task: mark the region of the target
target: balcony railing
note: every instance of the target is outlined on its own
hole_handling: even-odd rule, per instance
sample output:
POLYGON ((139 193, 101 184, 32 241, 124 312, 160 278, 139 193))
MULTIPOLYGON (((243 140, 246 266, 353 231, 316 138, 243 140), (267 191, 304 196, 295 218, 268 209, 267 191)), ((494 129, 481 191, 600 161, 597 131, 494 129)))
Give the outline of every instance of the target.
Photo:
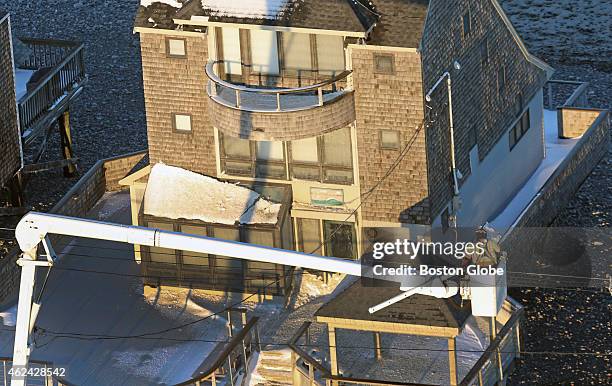
POLYGON ((225 106, 251 112, 282 112, 301 111, 323 106, 336 100, 349 92, 343 86, 352 71, 345 71, 322 82, 307 86, 291 88, 276 88, 272 87, 264 88, 253 87, 231 83, 224 80, 218 75, 217 68, 224 66, 224 61, 212 61, 207 64, 206 73, 210 81, 207 87, 209 96, 217 102, 225 106))
POLYGON ((82 85, 86 78, 83 53, 83 44, 58 40, 21 38, 21 42, 29 48, 29 55, 23 62, 18 64, 19 68, 38 71, 44 69, 48 69, 47 73, 37 82, 34 88, 30 90, 18 101, 20 124, 23 139, 26 144, 42 129, 44 130, 57 116, 54 112, 61 110, 66 103, 82 89, 82 85))

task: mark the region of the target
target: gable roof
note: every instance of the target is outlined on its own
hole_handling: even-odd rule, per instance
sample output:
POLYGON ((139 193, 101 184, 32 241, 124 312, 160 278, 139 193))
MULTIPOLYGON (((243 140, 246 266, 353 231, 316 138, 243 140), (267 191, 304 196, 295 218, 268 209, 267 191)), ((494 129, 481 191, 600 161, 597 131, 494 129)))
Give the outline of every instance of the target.
POLYGON ((465 300, 462 306, 453 299, 441 299, 430 296, 416 294, 372 314, 369 313, 368 308, 385 301, 403 292, 395 285, 391 287, 375 286, 364 286, 363 279, 359 279, 331 300, 322 306, 315 314, 317 316, 344 319, 417 325, 454 328, 460 330, 464 325, 471 314, 471 303, 465 300))

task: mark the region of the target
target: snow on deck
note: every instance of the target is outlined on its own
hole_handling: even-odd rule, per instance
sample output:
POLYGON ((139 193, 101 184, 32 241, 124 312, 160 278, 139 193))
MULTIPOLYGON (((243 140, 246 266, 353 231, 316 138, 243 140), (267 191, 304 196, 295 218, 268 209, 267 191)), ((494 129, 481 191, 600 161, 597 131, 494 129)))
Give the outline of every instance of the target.
POLYGON ((537 169, 500 214, 490 222, 491 227, 503 235, 506 233, 519 218, 522 213, 537 195, 548 180, 578 142, 580 138, 572 139, 562 139, 558 138, 558 130, 557 111, 544 110, 544 121, 545 143, 546 146, 545 157, 537 169))
POLYGON ((197 220, 210 223, 233 225, 237 223, 244 224, 276 224, 281 205, 273 203, 263 198, 256 192, 247 188, 230 183, 224 182, 183 169, 162 164, 156 164, 152 169, 149 178, 144 200, 144 213, 151 216, 175 219, 197 220))
MULTIPOLYGON (((37 327, 58 332, 73 332, 121 336, 154 332, 174 327, 197 319, 223 308, 220 304, 211 309, 185 301, 160 304, 143 296, 139 265, 134 261, 133 249, 127 244, 81 239, 77 239, 64 249, 60 243, 53 246, 62 256, 52 271, 42 299, 42 306, 37 323, 37 327), (108 272, 135 276, 130 277, 71 271, 65 269, 108 272)), ((188 380, 218 343, 228 340, 225 319, 217 317, 175 331, 151 336, 147 339, 79 340, 60 338, 38 333, 35 337, 36 346, 33 350, 32 359, 51 362, 57 367, 66 367, 66 380, 78 385, 100 385, 119 386, 176 384, 188 380)), ((106 194, 95 210, 95 218, 125 224, 130 224, 130 198, 127 192, 106 194)), ((0 311, 0 357, 12 357, 14 333, 7 326, 14 324, 14 304, 0 311)))
POLYGON ((291 3, 296 2, 296 0, 235 0, 231 1, 225 0, 201 0, 202 8, 209 11, 213 16, 223 16, 241 18, 268 19, 276 19, 282 16, 283 13, 287 11, 291 3))

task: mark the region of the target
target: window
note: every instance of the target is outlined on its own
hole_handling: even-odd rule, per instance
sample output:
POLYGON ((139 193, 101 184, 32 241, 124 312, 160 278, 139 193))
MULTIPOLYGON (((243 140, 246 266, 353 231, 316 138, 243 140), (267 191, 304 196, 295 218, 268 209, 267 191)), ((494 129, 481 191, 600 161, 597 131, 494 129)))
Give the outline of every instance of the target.
POLYGON ((509 143, 510 149, 511 151, 530 128, 530 115, 528 109, 518 120, 513 128, 509 132, 509 143))
POLYGON ((171 57, 182 58, 186 57, 186 39, 167 38, 166 43, 166 50, 167 56, 171 57))
POLYGON ((323 156, 325 165, 351 167, 352 165, 352 158, 351 145, 350 130, 348 128, 334 131, 323 136, 323 156))
POLYGON ((472 26, 471 13, 469 10, 462 16, 463 28, 463 36, 464 38, 468 36, 471 32, 472 26))
POLYGON ((489 61, 489 46, 488 39, 485 38, 481 44, 480 49, 481 61, 481 65, 486 65, 489 61))
POLYGON ((284 150, 283 143, 278 141, 256 141, 256 155, 257 160, 268 161, 284 161, 284 150))
POLYGON ((175 131, 182 132, 191 132, 192 128, 191 115, 187 114, 173 114, 173 127, 175 131))
POLYGON ((498 71, 497 78, 498 92, 500 95, 505 91, 506 81, 506 68, 505 66, 501 66, 498 71))
MULTIPOLYGON (((215 267, 227 270, 231 270, 235 272, 242 272, 243 267, 241 259, 234 258, 222 256, 216 256, 215 261, 215 267)), ((239 229, 235 228, 230 228, 214 227, 214 236, 215 238, 233 241, 240 241, 240 233, 239 229)))
POLYGON ((220 47, 221 49, 219 56, 224 61, 226 74, 235 75, 242 75, 242 65, 240 39, 239 28, 218 28, 217 31, 221 31, 220 47))
POLYGON ((321 179, 321 169, 319 157, 319 153, 318 138, 316 137, 292 141, 291 146, 292 173, 293 177, 300 179, 320 181, 321 179))
POLYGON ((357 254, 356 233, 354 224, 341 222, 313 219, 297 218, 298 242, 298 249, 303 252, 336 257, 350 259, 357 259, 357 254), (321 236, 323 233, 325 243, 322 245, 321 236))
POLYGON ((341 222, 329 221, 323 221, 324 227, 324 233, 326 242, 325 249, 325 255, 335 257, 349 259, 354 259, 357 257, 355 229, 353 225, 341 222))
MULTIPOLYGON (((165 248, 157 247, 149 247, 149 253, 150 261, 154 263, 176 264, 176 255, 175 250, 165 248)), ((148 222, 147 227, 167 231, 174 231, 174 227, 173 224, 156 222, 148 222)))
POLYGON ((380 130, 380 149, 396 150, 400 150, 400 135, 399 131, 391 130, 380 130))
MULTIPOLYGON (((263 246, 274 247, 274 234, 270 231, 264 231, 251 229, 247 229, 247 242, 249 243, 263 246)), ((263 271, 264 274, 273 275, 276 268, 276 265, 272 263, 259 262, 253 261, 249 261, 247 262, 249 270, 253 270, 259 272, 263 271)))
MULTIPOLYGON (((182 251, 182 261, 184 265, 201 266, 209 266, 209 258, 208 254, 202 253, 192 252, 186 251, 182 251)), ((207 236, 207 231, 206 227, 200 226, 181 225, 181 232, 194 235, 203 236, 207 236)))
POLYGON ((449 209, 447 206, 442 213, 441 216, 441 222, 442 232, 445 233, 449 229, 450 225, 450 216, 449 209))
POLYGON ((391 75, 395 73, 394 62, 394 56, 391 54, 374 54, 374 69, 375 73, 384 74, 391 74, 391 75))
POLYGON ((322 254, 321 247, 320 221, 316 219, 309 219, 297 218, 298 234, 298 246, 300 251, 307 253, 322 254))
POLYGON ((317 56, 318 70, 319 74, 334 76, 345 70, 345 63, 344 42, 342 36, 326 35, 317 35, 316 38, 317 56))
POLYGON ((261 178, 286 179, 286 165, 284 153, 284 146, 283 142, 275 141, 260 141, 252 142, 248 140, 224 135, 220 133, 222 169, 225 174, 261 178))
POLYGON ((324 169, 323 182, 342 184, 349 184, 353 182, 352 157, 352 153, 350 133, 350 129, 346 128, 323 135, 322 142, 323 149, 322 153, 323 157, 323 167, 324 169))
POLYGON ((229 175, 287 180, 287 167, 291 172, 291 178, 339 184, 353 184, 353 176, 351 137, 350 128, 345 128, 317 137, 292 141, 287 152, 290 156, 288 160, 285 156, 287 143, 279 141, 251 141, 225 135, 219 131, 219 152, 222 172, 229 175))
POLYGON ((300 33, 284 32, 282 35, 283 57, 284 70, 290 74, 300 76, 304 71, 311 72, 312 70, 312 60, 310 36, 309 34, 300 33))
POLYGON ((251 61, 253 72, 274 75, 279 75, 279 62, 278 53, 277 34, 275 31, 259 30, 250 30, 250 39, 251 61))

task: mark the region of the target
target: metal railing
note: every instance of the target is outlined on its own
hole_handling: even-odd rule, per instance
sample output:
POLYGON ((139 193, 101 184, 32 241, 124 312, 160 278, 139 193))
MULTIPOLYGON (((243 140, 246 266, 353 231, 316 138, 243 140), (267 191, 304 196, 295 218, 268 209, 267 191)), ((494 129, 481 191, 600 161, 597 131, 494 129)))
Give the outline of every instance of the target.
POLYGON ((520 356, 520 338, 519 331, 520 321, 523 315, 524 309, 516 302, 510 299, 508 303, 512 314, 497 334, 495 338, 476 362, 460 383, 459 386, 486 385, 494 385, 501 381, 505 378, 506 372, 516 358, 520 356))
POLYGON ((175 386, 194 386, 209 385, 216 386, 217 383, 232 386, 236 385, 240 376, 244 379, 253 353, 260 350, 259 334, 257 328, 258 317, 253 317, 248 321, 238 333, 234 335, 210 365, 200 371, 200 375, 175 386))
POLYGON ((27 92, 18 102, 20 124, 23 138, 34 135, 39 125, 44 126, 46 116, 59 105, 81 89, 82 85, 86 78, 83 53, 83 44, 65 41, 40 39, 30 39, 22 38, 21 41, 29 47, 31 53, 19 67, 32 70, 48 69, 46 75, 38 81, 35 87, 27 92))
POLYGON ((322 106, 336 100, 349 92, 340 86, 340 83, 345 83, 352 71, 344 71, 322 82, 313 85, 291 88, 270 88, 253 87, 231 83, 224 80, 216 72, 214 67, 223 65, 224 61, 211 61, 206 66, 206 73, 209 79, 207 90, 210 97, 217 102, 229 107, 252 112, 286 112, 306 110, 322 106))
MULTIPOLYGON (((35 361, 30 360, 28 369, 29 368, 33 375, 26 377, 25 385, 28 386, 73 386, 52 373, 56 369, 51 362, 35 361)), ((12 375, 11 377, 12 358, 0 357, 0 386, 10 386, 12 375)))

